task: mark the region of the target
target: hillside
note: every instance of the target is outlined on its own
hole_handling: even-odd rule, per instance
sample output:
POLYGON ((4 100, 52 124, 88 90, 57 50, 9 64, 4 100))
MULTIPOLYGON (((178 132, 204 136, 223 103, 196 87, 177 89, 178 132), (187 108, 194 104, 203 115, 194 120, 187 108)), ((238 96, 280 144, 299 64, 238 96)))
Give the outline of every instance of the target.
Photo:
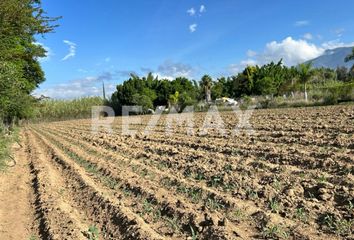
POLYGON ((324 54, 312 60, 311 60, 307 62, 312 62, 313 66, 317 68, 318 68, 322 67, 335 69, 335 68, 344 66, 348 68, 352 67, 354 63, 354 61, 346 62, 344 61, 345 57, 349 55, 352 51, 352 47, 343 47, 339 48, 327 50, 326 50, 324 54))

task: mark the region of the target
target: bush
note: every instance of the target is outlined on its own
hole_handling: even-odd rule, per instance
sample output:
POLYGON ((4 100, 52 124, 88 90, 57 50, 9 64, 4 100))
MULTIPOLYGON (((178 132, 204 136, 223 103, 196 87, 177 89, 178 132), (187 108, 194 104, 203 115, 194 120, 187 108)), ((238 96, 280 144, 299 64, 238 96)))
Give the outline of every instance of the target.
POLYGON ((351 83, 347 84, 337 84, 323 89, 324 95, 324 101, 323 99, 324 104, 336 104, 340 101, 350 101, 354 100, 354 83, 351 83))
POLYGON ((241 110, 245 110, 249 108, 248 107, 252 104, 253 104, 253 102, 252 97, 245 95, 246 96, 242 96, 241 101, 240 108, 241 110))

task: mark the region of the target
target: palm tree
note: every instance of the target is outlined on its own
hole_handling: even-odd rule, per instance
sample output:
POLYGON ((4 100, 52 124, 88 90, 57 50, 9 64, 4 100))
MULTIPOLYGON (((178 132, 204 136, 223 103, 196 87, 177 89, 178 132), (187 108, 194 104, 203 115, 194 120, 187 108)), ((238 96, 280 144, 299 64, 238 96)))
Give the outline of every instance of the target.
POLYGON ((212 78, 208 75, 204 75, 201 80, 201 87, 204 89, 205 93, 205 99, 207 103, 210 102, 211 102, 211 92, 212 82, 212 78))
POLYGON ((345 59, 345 62, 350 62, 348 61, 354 60, 354 47, 352 50, 352 53, 348 55, 345 59))
POLYGON ((307 90, 307 84, 312 77, 313 76, 312 63, 302 63, 304 64, 300 64, 298 68, 298 74, 300 82, 300 83, 304 84, 304 89, 305 101, 308 101, 307 90))

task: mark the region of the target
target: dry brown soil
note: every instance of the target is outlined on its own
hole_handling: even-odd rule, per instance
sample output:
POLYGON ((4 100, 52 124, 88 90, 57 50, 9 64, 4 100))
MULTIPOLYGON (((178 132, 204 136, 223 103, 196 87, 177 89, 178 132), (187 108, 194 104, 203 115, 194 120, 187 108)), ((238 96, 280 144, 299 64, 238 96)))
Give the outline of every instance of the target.
POLYGON ((224 112, 220 114, 225 124, 226 135, 222 136, 212 125, 205 136, 199 135, 206 113, 194 114, 195 136, 188 135, 185 126, 175 126, 171 135, 165 134, 166 116, 162 117, 150 134, 145 135, 144 130, 151 116, 142 116, 142 124, 129 126, 139 132, 133 136, 122 136, 122 118, 115 118, 113 135, 102 131, 97 134, 91 133, 91 120, 69 121, 30 125, 23 128, 21 134, 22 149, 18 146, 16 150, 17 165, 0 176, 0 239, 28 239, 32 236, 42 239, 91 239, 97 234, 99 239, 310 239, 354 239, 354 105, 309 108, 256 110, 250 120, 255 131, 251 136, 244 133, 233 135, 238 119, 233 112, 224 112))

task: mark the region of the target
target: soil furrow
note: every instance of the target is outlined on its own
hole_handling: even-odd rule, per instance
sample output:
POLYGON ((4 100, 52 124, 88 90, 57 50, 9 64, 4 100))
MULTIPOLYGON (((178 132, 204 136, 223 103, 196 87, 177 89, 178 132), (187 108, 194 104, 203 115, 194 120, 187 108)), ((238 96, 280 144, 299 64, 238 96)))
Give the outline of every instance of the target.
POLYGON ((103 189, 98 187, 91 178, 80 169, 77 164, 67 157, 65 155, 62 151, 48 142, 43 140, 41 136, 36 133, 35 134, 37 141, 40 141, 48 156, 50 161, 61 170, 73 194, 74 201, 76 202, 78 208, 85 212, 89 219, 91 221, 95 223, 102 233, 101 236, 105 239, 162 239, 162 237, 157 234, 138 217, 125 207, 121 206, 120 202, 114 199, 111 199, 110 195, 103 189))

